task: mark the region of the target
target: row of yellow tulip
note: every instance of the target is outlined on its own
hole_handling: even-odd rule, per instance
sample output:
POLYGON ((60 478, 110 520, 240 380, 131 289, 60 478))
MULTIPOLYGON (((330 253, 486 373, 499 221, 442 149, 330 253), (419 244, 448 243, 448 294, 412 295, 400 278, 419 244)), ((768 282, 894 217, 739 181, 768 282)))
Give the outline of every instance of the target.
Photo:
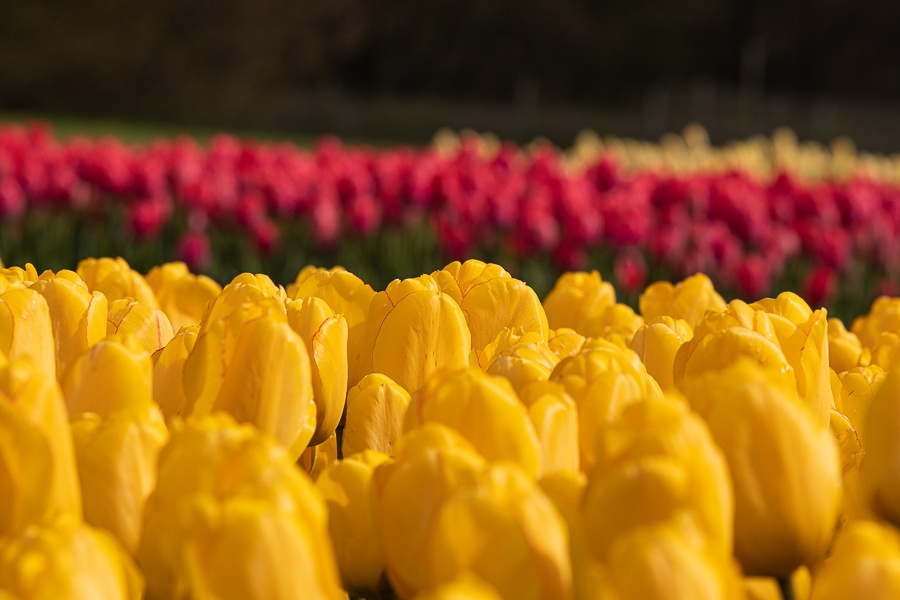
POLYGON ((349 592, 367 597, 524 599, 777 598, 777 579, 802 599, 900 597, 900 435, 900 376, 887 375, 900 347, 900 299, 881 299, 848 329, 794 295, 727 304, 704 275, 649 286, 640 298, 640 314, 616 302, 615 291, 596 272, 564 274, 544 301, 497 265, 472 260, 375 291, 347 271, 307 268, 285 289, 263 275, 242 274, 224 288, 176 263, 159 266, 142 277, 121 259, 88 259, 72 271, 38 273, 32 266, 0 269, 0 598, 342 598, 349 592))

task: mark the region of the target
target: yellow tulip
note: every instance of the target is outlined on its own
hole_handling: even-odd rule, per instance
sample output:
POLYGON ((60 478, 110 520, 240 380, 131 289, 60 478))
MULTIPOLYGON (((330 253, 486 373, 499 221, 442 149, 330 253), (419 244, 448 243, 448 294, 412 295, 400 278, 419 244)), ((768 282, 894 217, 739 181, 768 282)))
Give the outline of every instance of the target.
POLYGON ((144 503, 155 486, 157 460, 160 450, 168 439, 168 433, 159 408, 151 403, 124 411, 119 411, 102 418, 95 413, 85 413, 73 419, 71 426, 83 497, 85 520, 90 524, 107 530, 116 536, 126 550, 136 552, 141 531, 144 503))
POLYGON ((829 318, 827 326, 830 367, 839 374, 859 366, 862 350, 862 345, 859 337, 848 331, 842 320, 835 318, 829 318))
POLYGON ((372 450, 393 456, 393 447, 402 434, 404 417, 411 400, 409 393, 387 376, 378 373, 368 375, 348 391, 346 424, 343 430, 342 453, 347 456, 366 450, 372 450))
POLYGON ((810 565, 824 556, 836 527, 841 503, 841 466, 835 442, 829 430, 818 426, 796 396, 796 392, 778 371, 770 371, 747 359, 742 359, 730 367, 710 373, 695 381, 685 390, 693 406, 702 415, 728 463, 735 495, 735 553, 747 575, 787 576, 801 565, 810 565))
POLYGON ((52 599, 57 600, 141 600, 144 588, 144 581, 138 569, 112 535, 93 528, 71 515, 65 515, 44 524, 34 525, 16 537, 0 539, 0 597, 3 590, 20 600, 52 599))
POLYGON ((345 458, 332 464, 322 472, 316 483, 316 488, 327 504, 329 529, 344 588, 353 593, 364 596, 384 590, 387 586, 384 553, 377 527, 377 515, 375 507, 375 492, 372 479, 375 467, 390 459, 386 454, 368 450, 345 458))
POLYGON ((396 280, 372 299, 366 325, 366 331, 361 360, 360 374, 384 373, 411 393, 418 391, 433 373, 441 369, 457 369, 468 365, 472 346, 471 337, 462 308, 449 296, 439 291, 435 280, 427 275, 415 279, 396 280))
POLYGON ((856 367, 840 374, 841 388, 841 393, 840 397, 841 411, 847 417, 865 445, 865 430, 864 425, 865 417, 874 394, 884 382, 886 375, 885 371, 880 367, 873 365, 869 367, 856 367))
POLYGON ((286 292, 282 286, 276 285, 268 275, 262 274, 253 274, 245 272, 234 277, 229 284, 231 286, 238 286, 243 285, 253 287, 259 290, 266 297, 272 298, 283 304, 288 299, 286 292))
POLYGON ((319 445, 307 447, 297 462, 298 466, 309 475, 312 480, 316 481, 324 470, 333 463, 338 460, 338 449, 337 432, 319 445))
POLYGON ((76 359, 66 373, 61 383, 69 414, 73 417, 88 412, 97 413, 102 419, 113 412, 152 403, 152 360, 145 347, 133 336, 111 336, 102 340, 76 359))
POLYGON ((702 420, 688 409, 686 403, 673 398, 642 401, 626 407, 617 421, 598 431, 597 464, 590 474, 583 505, 586 528, 597 559, 608 559, 609 549, 617 538, 641 526, 667 520, 682 512, 689 512, 711 546, 723 556, 731 556, 733 540, 734 502, 726 461, 702 420))
POLYGON ((561 328, 551 331, 548 342, 548 346, 552 352, 556 355, 559 360, 573 356, 580 352, 585 342, 585 337, 573 330, 568 328, 561 328))
POLYGON ((461 573, 473 572, 483 579, 504 598, 535 599, 570 598, 572 591, 572 577, 566 525, 551 502, 532 479, 513 464, 495 464, 479 475, 474 486, 450 495, 443 503, 430 529, 421 567, 430 575, 432 584, 449 582, 461 573))
POLYGON ((693 336, 693 332, 685 320, 664 316, 659 316, 648 322, 636 331, 630 344, 629 348, 635 351, 646 367, 647 371, 659 384, 663 391, 672 391, 676 389, 673 376, 675 357, 680 347, 690 341, 693 336))
POLYGON ((640 297, 639 302, 640 314, 648 321, 660 316, 667 316, 677 319, 683 319, 693 329, 707 310, 716 311, 725 311, 726 304, 723 298, 716 292, 710 278, 703 274, 695 274, 674 285, 665 281, 657 282, 648 286, 640 297))
POLYGON ((358 277, 341 269, 328 271, 323 269, 304 269, 298 276, 296 282, 288 288, 288 296, 293 299, 302 299, 310 297, 317 297, 325 300, 335 313, 343 315, 346 320, 348 328, 348 387, 354 387, 366 373, 361 372, 360 364, 366 333, 366 321, 375 291, 358 277))
POLYGON ((185 393, 187 400, 185 411, 187 415, 202 416, 224 410, 241 423, 252 423, 262 431, 271 435, 286 447, 292 460, 296 460, 307 446, 316 429, 317 410, 313 395, 310 361, 304 341, 288 324, 283 313, 275 311, 245 322, 234 332, 223 331, 221 320, 205 331, 202 327, 195 345, 184 366, 185 393), (230 345, 231 352, 225 363, 223 357, 228 351, 230 345), (237 336, 230 339, 228 333, 237 336))
POLYGON ((25 527, 49 515, 67 512, 80 518, 82 509, 81 494, 71 437, 64 403, 55 380, 23 360, 8 362, 0 354, 0 537, 21 531, 25 527))
POLYGON ((510 381, 517 393, 529 383, 548 380, 551 372, 560 360, 538 333, 532 331, 522 335, 520 330, 503 329, 493 343, 488 345, 479 355, 479 365, 489 374, 503 377, 510 381))
POLYGON ((515 329, 523 333, 533 332, 538 334, 543 342, 547 341, 549 333, 547 317, 536 292, 523 282, 512 277, 497 265, 488 264, 473 259, 461 264, 457 262, 452 263, 440 271, 431 273, 441 290, 451 296, 463 310, 471 334, 473 350, 478 353, 495 340, 499 333, 505 328, 515 329))
POLYGON ((75 272, 63 270, 54 275, 50 271, 43 274, 30 288, 43 296, 48 305, 56 349, 56 372, 58 377, 62 377, 68 367, 76 358, 102 339, 106 337, 107 331, 108 301, 101 292, 89 292, 87 286, 75 272))
POLYGON ((7 268, 0 266, 0 278, 7 283, 24 283, 26 287, 37 280, 39 276, 36 269, 32 263, 27 263, 24 269, 17 266, 12 266, 7 268))
POLYGON ((584 326, 601 317, 605 310, 616 303, 615 291, 611 284, 602 280, 598 271, 574 272, 565 273, 559 277, 543 303, 550 327, 554 329, 568 328, 583 334, 584 326))
POLYGON ((209 302, 218 295, 222 289, 220 285, 206 275, 195 275, 190 272, 186 264, 179 262, 171 262, 152 268, 147 274, 145 279, 158 300, 160 308, 168 317, 175 332, 185 326, 195 326, 199 324, 209 302))
POLYGON ((561 471, 579 472, 578 411, 576 405, 560 383, 545 381, 526 385, 520 392, 520 398, 527 408, 529 417, 534 427, 541 450, 541 468, 542 478, 546 478, 549 474, 561 471))
POLYGON ((185 326, 180 329, 164 347, 152 355, 153 367, 152 392, 153 398, 161 410, 166 422, 170 422, 175 417, 185 416, 185 408, 188 403, 183 381, 185 364, 197 341, 199 326, 185 326))
POLYGON ((317 423, 310 445, 318 445, 333 434, 343 415, 347 393, 347 382, 348 372, 347 349, 348 330, 346 320, 342 315, 336 315, 326 302, 319 298, 312 297, 301 300, 295 300, 287 302, 287 317, 289 325, 305 342, 310 361, 314 400, 316 405, 317 423))
POLYGON ((168 318, 162 311, 140 303, 130 298, 123 298, 109 303, 109 311, 107 327, 107 335, 120 334, 134 336, 150 355, 163 347, 173 338, 173 330, 168 318))
POLYGON ((889 521, 896 526, 900 526, 900 458, 900 438, 897 434, 900 423, 900 371, 895 369, 889 373, 871 400, 864 422, 866 456, 862 466, 864 484, 869 505, 876 515, 889 521))
POLYGON ((415 600, 501 600, 501 595, 481 578, 467 571, 450 581, 424 593, 415 596, 415 600))
POLYGON ((143 532, 137 556, 147 579, 147 599, 186 597, 251 600, 252 599, 343 598, 334 553, 328 535, 327 510, 309 478, 299 471, 280 445, 248 425, 238 425, 227 415, 221 413, 205 418, 188 420, 182 429, 175 432, 160 454, 157 486, 146 502, 143 532))
POLYGON ((518 464, 533 477, 539 476, 541 460, 540 447, 536 432, 525 408, 520 402, 515 392, 507 380, 488 375, 473 366, 462 370, 442 372, 432 377, 413 399, 405 417, 404 430, 408 431, 432 422, 443 424, 455 430, 467 440, 482 456, 491 461, 509 460, 518 464))
POLYGON ((116 300, 124 298, 132 298, 144 305, 154 308, 160 308, 156 296, 146 280, 121 257, 114 258, 88 258, 79 262, 76 272, 91 292, 98 291, 104 294, 110 303, 116 300))
POLYGON ((856 317, 851 324, 851 332, 857 336, 864 348, 871 348, 875 346, 879 336, 883 333, 900 333, 900 298, 891 298, 882 295, 874 301, 867 314, 856 317))
POLYGON ((21 287, 11 287, 0 295, 0 354, 4 354, 10 359, 26 358, 36 367, 52 378, 56 378, 56 350, 51 317, 48 303, 37 291, 21 287))
POLYGON ((813 575, 810 600, 841 600, 851 598, 864 598, 868 600, 888 600, 900 597, 900 533, 892 526, 870 521, 856 521, 848 524, 837 537, 830 556, 813 575))
POLYGON ((865 366, 876 365, 886 369, 890 369, 900 356, 900 332, 890 331, 882 331, 876 338, 872 345, 864 349, 860 359, 860 364, 865 366))

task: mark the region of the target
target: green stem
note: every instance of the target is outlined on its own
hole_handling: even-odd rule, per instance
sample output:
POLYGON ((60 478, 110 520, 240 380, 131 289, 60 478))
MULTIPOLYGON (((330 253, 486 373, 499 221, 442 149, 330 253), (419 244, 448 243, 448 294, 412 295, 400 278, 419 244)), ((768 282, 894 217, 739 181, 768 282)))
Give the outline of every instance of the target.
POLYGON ((792 580, 790 576, 785 577, 780 577, 776 579, 783 600, 796 600, 796 597, 792 580))

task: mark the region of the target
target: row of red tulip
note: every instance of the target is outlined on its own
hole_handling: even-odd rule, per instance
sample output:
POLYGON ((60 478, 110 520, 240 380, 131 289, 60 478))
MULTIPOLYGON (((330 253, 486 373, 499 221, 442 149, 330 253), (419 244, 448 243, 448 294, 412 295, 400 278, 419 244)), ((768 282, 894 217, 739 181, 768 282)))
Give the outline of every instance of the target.
POLYGON ((277 251, 284 223, 306 226, 317 246, 336 248, 349 238, 374 234, 385 227, 431 227, 448 259, 474 255, 498 245, 521 257, 552 256, 561 269, 584 268, 589 252, 600 247, 615 253, 618 284, 625 292, 640 290, 646 282, 648 265, 660 265, 673 277, 704 271, 719 283, 749 298, 767 294, 788 266, 799 259, 806 264, 804 294, 813 303, 826 302, 839 277, 862 266, 887 286, 900 271, 900 187, 879 179, 857 175, 846 180, 806 181, 785 171, 763 180, 750 170, 671 172, 660 169, 624 169, 612 150, 575 166, 560 150, 544 145, 527 151, 508 143, 490 149, 476 137, 465 140, 451 151, 434 146, 422 149, 346 147, 334 139, 323 140, 311 151, 285 143, 253 143, 220 134, 205 147, 190 139, 158 140, 143 146, 130 146, 114 138, 57 140, 47 126, 0 126, 0 223, 47 206, 91 214, 113 208, 125 211, 134 237, 150 240, 177 217, 181 220, 178 257, 199 268, 209 257, 208 232, 233 225, 248 233, 262 255, 277 251))

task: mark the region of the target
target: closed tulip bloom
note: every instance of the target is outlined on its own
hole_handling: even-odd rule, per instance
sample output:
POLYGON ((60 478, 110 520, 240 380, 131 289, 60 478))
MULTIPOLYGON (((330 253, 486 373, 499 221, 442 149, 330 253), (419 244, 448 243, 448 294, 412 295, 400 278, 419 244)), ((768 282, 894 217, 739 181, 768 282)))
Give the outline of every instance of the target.
POLYGON ((107 335, 114 335, 118 333, 134 336, 150 355, 162 348, 172 339, 174 332, 167 316, 162 311, 140 303, 130 298, 123 298, 109 303, 109 310, 107 326, 107 335))
POLYGON ((676 389, 673 376, 675 357, 678 350, 692 338, 693 332, 685 320, 662 316, 653 319, 637 330, 629 346, 639 356, 646 367, 647 371, 659 384, 662 391, 672 391, 676 389))
POLYGON ((438 290, 436 282, 428 275, 416 279, 396 280, 389 284, 386 290, 377 294, 371 302, 362 354, 360 374, 384 373, 411 393, 418 391, 432 374, 442 369, 457 369, 468 365, 472 346, 470 333, 462 309, 450 296, 438 290))
POLYGON ((537 436, 541 450, 541 468, 542 478, 546 478, 549 474, 561 471, 579 472, 578 413, 576 404, 559 383, 543 381, 526 385, 519 393, 521 400, 526 407, 537 436))
POLYGON ((831 541, 838 519, 841 503, 841 465, 835 442, 830 431, 817 425, 806 406, 799 401, 795 392, 777 371, 769 371, 748 360, 741 360, 731 367, 710 374, 694 383, 686 392, 692 404, 705 419, 716 442, 726 457, 733 485, 735 501, 735 554, 747 575, 788 576, 799 566, 812 564, 823 557, 831 541))
POLYGON ((56 349, 50 312, 47 302, 37 291, 22 287, 11 287, 0 295, 0 353, 4 354, 10 359, 27 359, 36 367, 52 378, 56 378, 56 349))
POLYGON ((0 279, 4 280, 7 284, 23 284, 27 287, 38 279, 39 275, 36 269, 32 263, 26 263, 25 269, 14 265, 8 268, 0 266, 0 279))
POLYGON ((533 477, 539 476, 541 459, 539 442, 533 425, 524 406, 507 380, 488 375, 473 366, 459 371, 446 371, 431 378, 413 399, 404 421, 404 430, 408 431, 432 422, 443 424, 457 431, 484 457, 490 461, 508 460, 518 464, 533 477))
POLYGON ((693 329, 707 310, 716 311, 723 311, 726 307, 725 301, 715 290, 710 278, 703 274, 695 274, 674 285, 665 281, 657 282, 647 287, 639 299, 639 311, 645 320, 649 321, 660 316, 667 316, 677 319, 683 319, 693 329))
POLYGON ((316 482, 316 488, 323 498, 328 508, 328 522, 344 589, 365 597, 378 593, 386 587, 384 552, 378 532, 374 485, 372 480, 375 467, 390 459, 386 454, 368 450, 334 463, 324 470, 316 482))
POLYGON ((849 420, 860 437, 861 442, 865 445, 865 429, 864 425, 867 412, 872 399, 877 391, 884 382, 886 375, 885 371, 880 367, 874 365, 867 367, 855 367, 845 372, 841 373, 840 378, 841 383, 840 410, 849 420))
POLYGON ((568 328, 583 334, 584 326, 594 320, 599 319, 605 310, 616 303, 615 290, 609 282, 603 281, 598 271, 588 272, 571 272, 560 275, 543 303, 551 329, 568 328))
POLYGON ((348 329, 348 387, 354 387, 365 374, 361 372, 360 364, 366 332, 366 320, 375 291, 355 275, 340 269, 329 270, 308 268, 300 272, 295 283, 288 287, 288 296, 293 299, 302 299, 310 297, 317 297, 323 299, 335 313, 343 315, 346 320, 348 329))
POLYGON ((152 403, 152 360, 145 347, 133 336, 116 336, 103 339, 75 360, 66 373, 61 383, 69 414, 73 417, 88 412, 96 413, 102 418, 113 412, 152 403))
POLYGON ((900 358, 900 332, 890 331, 882 331, 875 339, 874 343, 870 346, 864 348, 860 358, 860 364, 864 366, 877 365, 888 371, 900 358))
POLYGON ((842 320, 832 317, 828 322, 827 333, 829 349, 829 360, 831 368, 839 374, 859 366, 862 353, 862 345, 859 337, 848 331, 842 320))
POLYGON ((287 305, 287 318, 291 327, 305 342, 310 361, 314 400, 316 405, 317 423, 310 445, 318 445, 333 434, 343 415, 347 393, 347 382, 348 372, 347 349, 348 330, 346 320, 342 315, 336 315, 326 302, 319 298, 312 297, 301 300, 289 301, 287 305))
POLYGON ((432 274, 442 291, 454 298, 463 310, 472 336, 472 348, 477 353, 494 341, 499 333, 505 328, 537 333, 543 342, 547 341, 549 333, 547 317, 536 293, 525 282, 512 278, 498 266, 475 260, 469 260, 462 264, 456 262, 432 274))
POLYGON ((237 337, 228 339, 225 332, 214 327, 201 332, 184 368, 185 393, 187 398, 186 413, 193 416, 203 416, 219 411, 227 412, 241 423, 252 423, 262 431, 271 435, 286 447, 292 460, 296 460, 307 446, 316 429, 317 410, 313 395, 310 361, 304 341, 288 324, 284 314, 276 311, 246 321, 233 332, 237 337), (215 376, 221 379, 210 388, 208 378, 215 376), (231 356, 223 362, 222 352, 231 349, 231 356))
POLYGON ((855 318, 851 325, 851 332, 859 338, 863 348, 871 348, 875 346, 880 335, 884 333, 900 333, 900 298, 890 298, 882 295, 873 302, 868 313, 855 318))
POLYGON ((75 272, 63 270, 54 275, 49 273, 40 277, 30 288, 44 296, 48 306, 56 348, 56 371, 58 377, 62 377, 69 365, 80 355, 106 336, 107 332, 108 300, 101 292, 89 292, 86 285, 75 272))
POLYGON ((269 276, 264 274, 255 274, 244 272, 234 277, 229 284, 233 286, 244 285, 254 287, 263 293, 264 296, 274 298, 283 304, 287 299, 287 294, 283 287, 275 284, 269 276))
POLYGON ((132 553, 136 552, 142 524, 144 502, 155 486, 157 460, 160 450, 168 439, 168 431, 158 408, 153 403, 110 414, 105 419, 94 413, 86 413, 73 419, 71 426, 83 495, 85 520, 90 524, 108 530, 117 537, 125 549, 132 553))
POLYGON ((387 376, 377 373, 368 375, 348 392, 346 421, 343 432, 342 453, 347 456, 367 450, 377 451, 392 456, 394 444, 402 437, 403 423, 411 398, 408 392, 387 376))
POLYGON ((864 423, 866 456, 862 466, 863 472, 863 480, 869 505, 876 515, 892 523, 896 526, 900 526, 900 438, 897 434, 900 427, 900 371, 895 370, 890 372, 870 402, 864 423))
POLYGON ((75 459, 64 403, 55 380, 38 370, 25 360, 9 362, 0 354, 0 538, 18 532, 49 515, 67 512, 80 518, 82 509, 81 496, 75 459))
POLYGON ((250 426, 239 425, 222 413, 210 417, 189 420, 180 431, 175 431, 160 455, 157 487, 147 501, 138 558, 147 579, 147 599, 201 597, 235 599, 343 598, 334 553, 328 537, 327 509, 308 478, 297 469, 282 447, 250 426))
POLYGON ((35 599, 78 600, 89 598, 93 600, 139 600, 143 596, 144 584, 142 576, 130 557, 110 533, 91 527, 72 515, 64 515, 43 524, 32 526, 18 536, 0 539, 0 592, 6 591, 14 598, 25 600, 35 599))
POLYGON ((124 298, 131 298, 151 308, 160 308, 155 294, 142 275, 131 268, 129 264, 122 258, 105 258, 88 258, 79 262, 76 272, 91 292, 98 291, 104 294, 110 302, 124 298))
POLYGON ((900 597, 900 533, 891 525, 870 521, 855 521, 847 524, 837 537, 830 556, 814 573, 810 600, 841 600, 849 598, 864 598, 868 600, 888 600, 900 597))
POLYGON ((160 409, 167 423, 174 418, 184 416, 187 403, 187 398, 184 388, 184 367, 188 357, 193 349, 198 336, 199 326, 185 326, 180 329, 164 347, 152 355, 153 368, 152 389, 153 398, 160 409))
POLYGON ((146 281, 156 296, 161 310, 167 315, 175 332, 182 327, 199 325, 207 305, 223 288, 208 276, 192 274, 184 262, 171 262, 152 268, 146 275, 146 281))
MULTIPOLYGON (((537 333, 531 332, 521 336, 513 335, 509 337, 520 337, 515 342, 507 345, 495 347, 493 352, 483 352, 481 357, 483 367, 486 373, 506 378, 518 393, 526 386, 534 382, 547 381, 553 368, 558 364, 559 359, 537 333)), ((510 329, 504 329, 497 338, 507 337, 510 329)))

